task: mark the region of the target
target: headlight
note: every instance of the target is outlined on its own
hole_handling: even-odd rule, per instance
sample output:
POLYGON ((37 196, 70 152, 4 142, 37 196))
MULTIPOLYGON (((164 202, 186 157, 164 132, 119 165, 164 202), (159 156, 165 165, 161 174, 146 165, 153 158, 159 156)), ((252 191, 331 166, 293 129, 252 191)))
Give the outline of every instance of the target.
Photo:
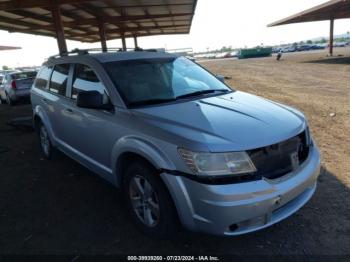
POLYGON ((231 175, 235 174, 250 173, 257 171, 254 165, 246 152, 213 153, 192 152, 184 149, 179 149, 178 151, 185 162, 192 171, 197 175, 214 176, 231 175))

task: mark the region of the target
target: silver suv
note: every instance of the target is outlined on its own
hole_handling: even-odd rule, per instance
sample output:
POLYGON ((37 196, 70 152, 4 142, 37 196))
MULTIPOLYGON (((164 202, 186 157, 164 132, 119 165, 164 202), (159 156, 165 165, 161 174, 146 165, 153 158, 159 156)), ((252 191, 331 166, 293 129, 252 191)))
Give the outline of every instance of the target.
POLYGON ((142 231, 154 236, 163 236, 175 230, 178 220, 187 229, 220 235, 237 235, 265 228, 293 214, 309 200, 315 191, 320 165, 319 151, 311 137, 306 119, 303 114, 293 108, 229 88, 223 81, 189 59, 171 54, 156 52, 136 51, 93 54, 82 52, 76 55, 50 58, 41 68, 31 91, 34 124, 38 133, 43 154, 48 159, 54 156, 57 149, 63 152, 122 190, 127 207, 133 220, 142 231))

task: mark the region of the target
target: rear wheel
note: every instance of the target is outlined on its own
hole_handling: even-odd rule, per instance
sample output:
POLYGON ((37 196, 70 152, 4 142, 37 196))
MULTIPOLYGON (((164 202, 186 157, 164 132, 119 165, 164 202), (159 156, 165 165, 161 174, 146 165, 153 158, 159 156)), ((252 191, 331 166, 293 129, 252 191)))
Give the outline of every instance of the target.
POLYGON ((136 161, 129 166, 126 170, 123 183, 124 196, 126 200, 128 210, 133 220, 139 229, 146 234, 154 237, 163 238, 173 233, 178 224, 176 211, 174 205, 168 192, 160 178, 152 167, 143 161, 136 161))
POLYGON ((14 104, 14 100, 13 102, 7 93, 5 94, 6 96, 6 101, 8 105, 13 106, 14 104))
POLYGON ((54 149, 51 142, 48 132, 45 126, 40 122, 38 125, 38 133, 41 151, 43 156, 47 159, 52 159, 54 153, 54 149))

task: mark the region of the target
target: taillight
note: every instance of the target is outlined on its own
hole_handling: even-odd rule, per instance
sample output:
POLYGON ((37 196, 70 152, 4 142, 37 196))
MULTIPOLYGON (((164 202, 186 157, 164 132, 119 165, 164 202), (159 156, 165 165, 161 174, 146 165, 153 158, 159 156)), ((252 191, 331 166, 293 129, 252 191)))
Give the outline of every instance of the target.
POLYGON ((16 82, 13 80, 11 83, 11 87, 12 89, 16 89, 17 87, 16 82))

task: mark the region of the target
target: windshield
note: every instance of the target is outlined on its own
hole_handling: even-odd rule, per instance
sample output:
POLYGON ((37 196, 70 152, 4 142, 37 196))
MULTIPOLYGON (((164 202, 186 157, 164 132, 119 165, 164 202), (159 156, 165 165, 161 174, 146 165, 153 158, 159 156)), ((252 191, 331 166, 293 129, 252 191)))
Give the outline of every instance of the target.
POLYGON ((178 58, 154 59, 110 62, 105 64, 106 69, 124 100, 128 106, 154 104, 193 97, 198 97, 207 94, 219 94, 231 91, 228 87, 214 76, 190 60, 183 57, 178 58))

